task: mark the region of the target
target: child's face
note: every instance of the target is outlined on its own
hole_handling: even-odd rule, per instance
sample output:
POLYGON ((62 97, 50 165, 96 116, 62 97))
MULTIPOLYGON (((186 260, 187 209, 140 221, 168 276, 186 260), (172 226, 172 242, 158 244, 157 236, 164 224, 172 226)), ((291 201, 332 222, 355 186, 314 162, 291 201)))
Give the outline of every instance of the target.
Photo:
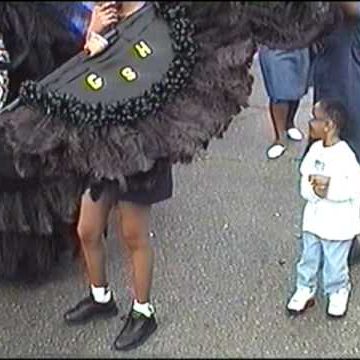
POLYGON ((310 139, 315 140, 325 140, 329 132, 332 128, 332 126, 333 122, 329 118, 324 112, 321 107, 320 103, 316 103, 314 106, 312 111, 313 117, 314 118, 309 121, 309 135, 310 139))

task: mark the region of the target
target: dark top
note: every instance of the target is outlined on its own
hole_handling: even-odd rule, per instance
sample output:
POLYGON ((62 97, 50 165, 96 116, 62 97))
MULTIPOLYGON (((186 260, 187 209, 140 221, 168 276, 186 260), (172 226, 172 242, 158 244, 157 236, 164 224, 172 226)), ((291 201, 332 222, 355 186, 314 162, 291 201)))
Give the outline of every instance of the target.
POLYGON ((350 47, 353 31, 352 27, 342 26, 327 37, 324 41, 324 45, 323 50, 316 55, 313 65, 314 97, 314 103, 321 99, 330 98, 340 100, 345 106, 347 101, 347 93, 349 73, 349 61, 350 47))
POLYGON ((360 162, 360 59, 360 20, 357 24, 349 26, 343 26, 334 32, 325 39, 325 45, 323 51, 316 56, 314 63, 314 102, 323 99, 329 98, 336 99, 342 102, 347 109, 349 117, 341 136, 352 148, 355 152, 358 159, 360 162))
POLYGON ((354 30, 350 50, 349 71, 347 95, 347 107, 349 115, 349 120, 343 132, 343 138, 349 142, 349 144, 355 152, 359 162, 360 160, 360 20, 354 30))

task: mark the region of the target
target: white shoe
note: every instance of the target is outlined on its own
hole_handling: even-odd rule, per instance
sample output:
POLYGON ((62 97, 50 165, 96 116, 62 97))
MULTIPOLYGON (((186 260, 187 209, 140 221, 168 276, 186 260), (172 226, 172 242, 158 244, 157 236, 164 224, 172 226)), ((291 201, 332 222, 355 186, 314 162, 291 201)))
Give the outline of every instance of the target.
POLYGON ((267 151, 267 155, 269 159, 275 159, 279 157, 285 152, 286 148, 284 145, 280 144, 273 144, 267 151))
POLYGON ((311 288, 298 288, 294 294, 291 298, 287 306, 288 311, 292 313, 298 314, 301 313, 307 309, 315 304, 315 298, 314 300, 315 292, 316 291, 309 289, 311 288))
POLYGON ((301 131, 298 129, 294 127, 287 130, 287 134, 290 139, 294 141, 301 141, 303 139, 303 135, 301 131))
POLYGON ((341 317, 345 315, 347 310, 348 301, 350 292, 347 288, 343 288, 338 291, 329 295, 329 303, 327 311, 328 315, 332 316, 333 317, 341 317))

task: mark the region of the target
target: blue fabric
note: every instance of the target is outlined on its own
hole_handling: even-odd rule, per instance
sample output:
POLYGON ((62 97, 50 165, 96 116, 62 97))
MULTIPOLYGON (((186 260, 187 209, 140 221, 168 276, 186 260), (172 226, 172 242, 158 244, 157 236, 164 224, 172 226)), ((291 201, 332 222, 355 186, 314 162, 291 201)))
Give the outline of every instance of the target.
POLYGON ((88 19, 90 19, 92 10, 94 6, 94 2, 80 2, 76 12, 75 11, 73 17, 71 20, 72 24, 77 31, 84 35, 85 35, 88 27, 88 19))
POLYGON ((91 15, 92 9, 94 5, 93 2, 72 2, 66 3, 62 2, 58 2, 42 6, 49 6, 49 11, 55 11, 56 15, 73 36, 79 38, 83 38, 86 33, 88 25, 91 15))
POLYGON ((294 101, 299 100, 307 93, 309 81, 310 67, 310 54, 308 48, 293 51, 273 50, 262 46, 259 51, 259 57, 260 65, 266 91, 268 96, 272 102, 289 101, 294 101))
POLYGON ((324 46, 323 50, 319 52, 315 58, 313 65, 314 97, 314 103, 322 99, 337 99, 347 106, 347 99, 349 72, 350 48, 352 36, 352 29, 348 27, 341 27, 327 37, 324 41, 324 46))
POLYGON ((351 146, 355 153, 359 162, 360 162, 360 20, 359 22, 353 36, 350 51, 349 73, 347 97, 347 107, 349 119, 342 134, 342 137, 347 140, 350 146, 351 146))
POLYGON ((342 102, 347 109, 349 117, 346 125, 341 135, 342 138, 347 141, 355 153, 360 163, 360 20, 356 26, 346 27, 339 28, 339 29, 326 38, 324 50, 316 56, 314 63, 314 102, 323 99, 329 98, 336 99, 342 102))
POLYGON ((324 290, 325 294, 331 294, 343 288, 350 289, 350 283, 348 263, 348 257, 352 242, 352 240, 340 241, 336 241, 324 240, 311 233, 304 232, 302 238, 303 246, 303 250, 301 258, 297 265, 297 288, 307 287, 316 290, 318 282, 318 273, 320 269, 322 254, 324 259, 322 272, 323 276, 324 290))

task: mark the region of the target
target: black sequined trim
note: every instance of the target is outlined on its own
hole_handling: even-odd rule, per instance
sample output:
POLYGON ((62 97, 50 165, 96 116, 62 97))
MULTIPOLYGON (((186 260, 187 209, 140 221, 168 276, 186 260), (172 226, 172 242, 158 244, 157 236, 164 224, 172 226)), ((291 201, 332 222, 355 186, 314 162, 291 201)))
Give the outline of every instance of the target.
POLYGON ((56 91, 49 91, 37 82, 27 81, 22 84, 19 92, 21 101, 27 105, 39 108, 47 115, 58 117, 76 126, 89 126, 100 127, 111 124, 126 125, 132 125, 137 121, 143 120, 159 111, 165 103, 172 100, 176 94, 186 86, 191 77, 196 61, 196 45, 193 39, 194 26, 187 15, 187 7, 167 2, 158 2, 154 4, 158 13, 168 23, 173 49, 175 53, 174 58, 162 80, 152 85, 150 90, 146 90, 143 95, 110 104, 94 104, 82 102, 73 95, 61 94, 56 91))

